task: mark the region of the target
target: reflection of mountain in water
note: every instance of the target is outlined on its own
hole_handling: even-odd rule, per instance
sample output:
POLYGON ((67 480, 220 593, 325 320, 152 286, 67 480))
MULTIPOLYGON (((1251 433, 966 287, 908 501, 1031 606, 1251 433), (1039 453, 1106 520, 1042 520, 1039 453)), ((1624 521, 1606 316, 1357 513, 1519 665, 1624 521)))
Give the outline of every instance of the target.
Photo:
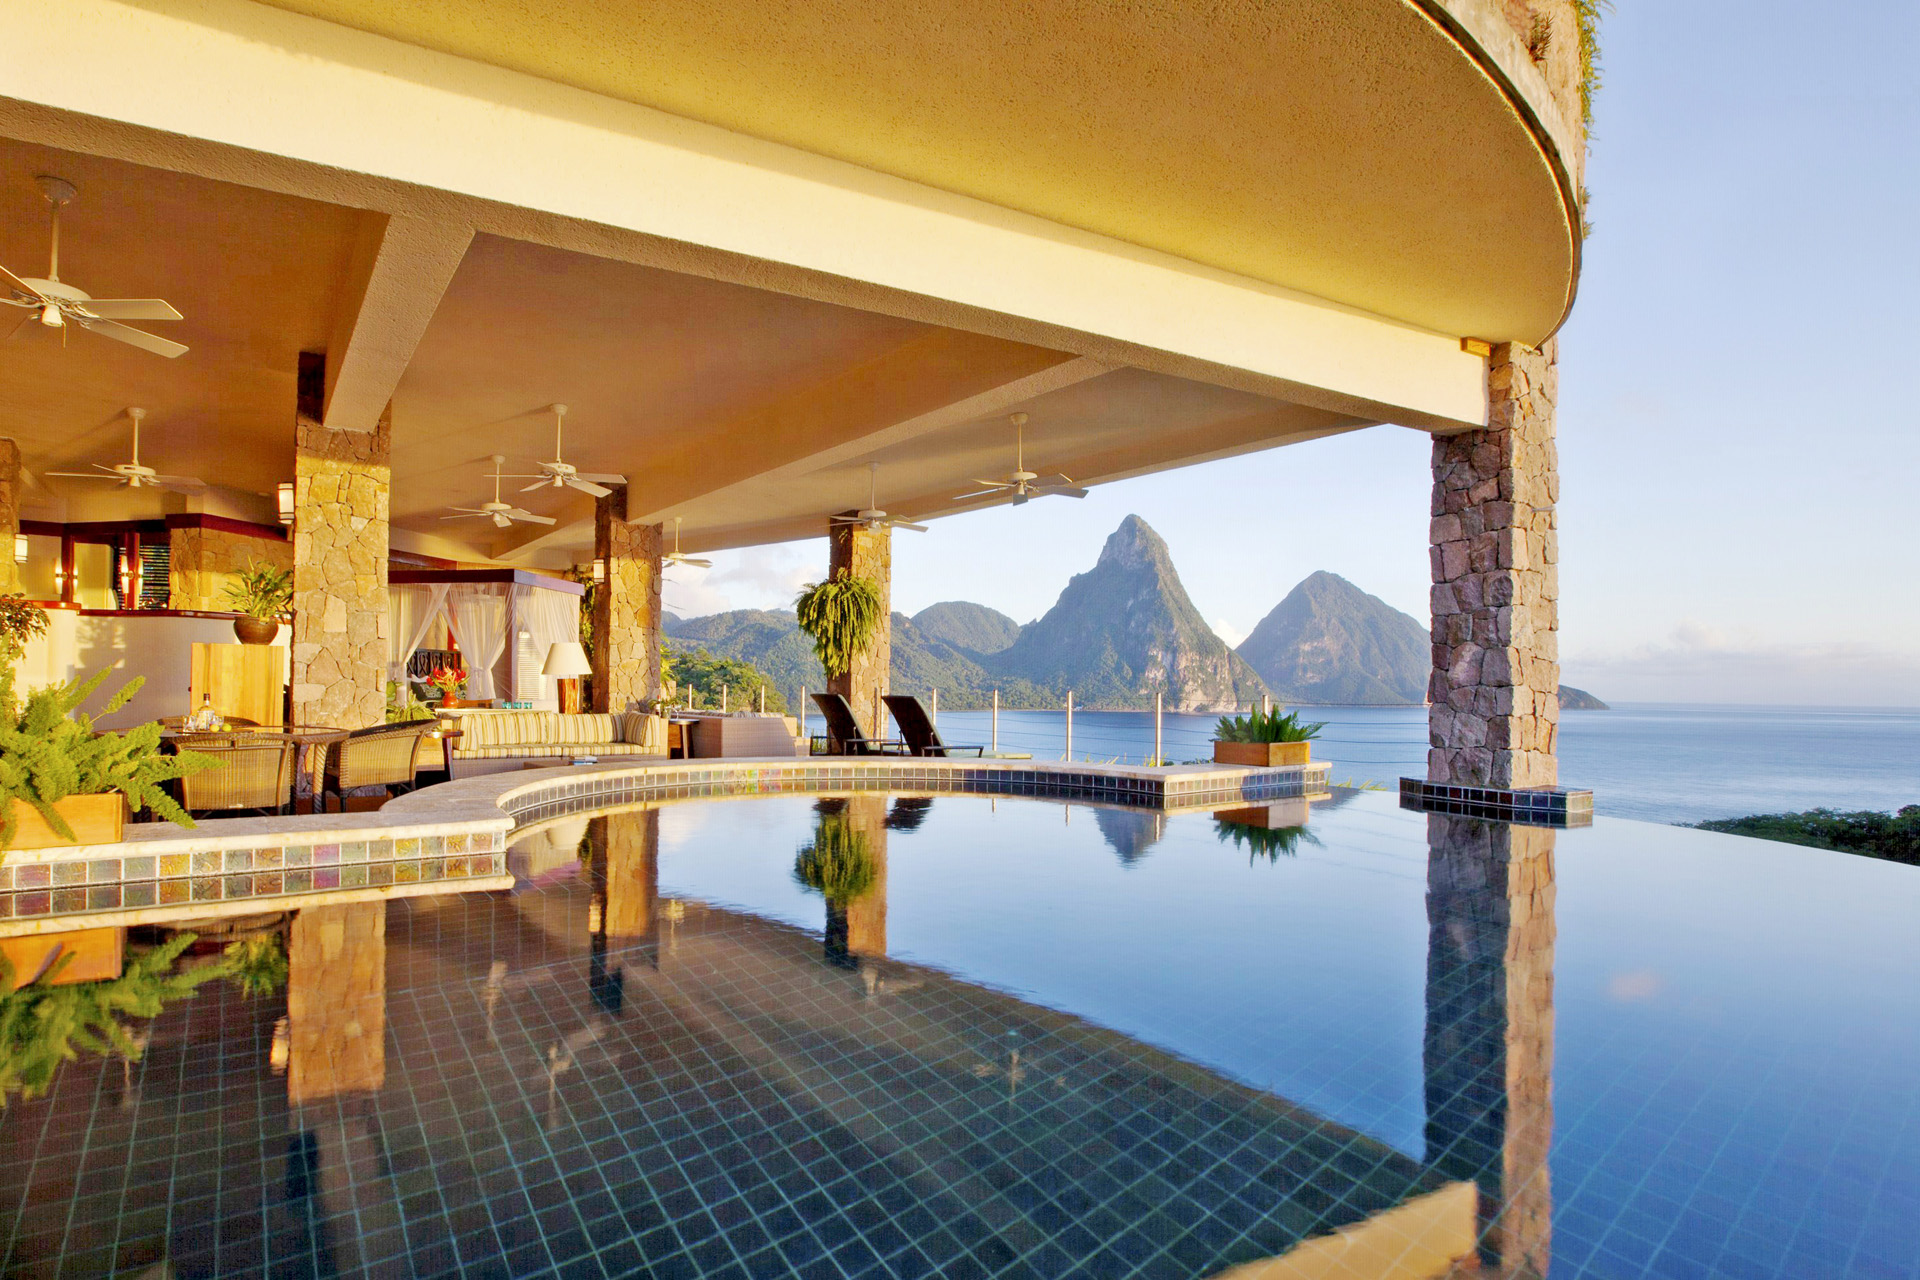
POLYGON ((1142 859, 1150 848, 1163 837, 1166 827, 1166 815, 1153 812, 1120 809, 1096 808, 1094 812, 1096 823, 1105 841, 1115 852, 1123 866, 1130 866, 1142 859))

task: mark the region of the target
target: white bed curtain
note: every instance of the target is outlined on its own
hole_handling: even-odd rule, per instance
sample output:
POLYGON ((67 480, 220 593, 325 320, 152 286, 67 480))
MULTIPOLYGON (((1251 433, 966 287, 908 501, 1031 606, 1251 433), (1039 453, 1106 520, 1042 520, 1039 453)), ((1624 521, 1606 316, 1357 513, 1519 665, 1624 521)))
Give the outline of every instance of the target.
POLYGON ((496 697, 493 670, 503 653, 507 635, 508 603, 501 586, 493 584, 456 585, 446 588, 447 613, 456 644, 466 662, 468 680, 464 695, 468 699, 490 699, 496 697))
POLYGON ((390 614, 388 678, 404 686, 408 678, 407 664, 435 623, 444 616, 448 589, 446 584, 402 585, 389 587, 390 614))
POLYGON ((538 674, 553 643, 578 639, 580 597, 573 594, 517 583, 513 588, 513 614, 517 628, 526 632, 529 638, 528 647, 540 691, 537 696, 542 699, 554 698, 554 679, 538 674))

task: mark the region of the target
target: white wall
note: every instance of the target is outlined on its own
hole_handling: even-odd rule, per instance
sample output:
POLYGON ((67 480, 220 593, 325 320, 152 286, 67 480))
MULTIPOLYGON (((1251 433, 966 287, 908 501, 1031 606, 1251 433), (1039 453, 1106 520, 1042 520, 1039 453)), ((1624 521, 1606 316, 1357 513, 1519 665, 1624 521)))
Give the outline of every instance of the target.
MULTIPOLYGON (((163 716, 188 713, 192 643, 235 643, 232 620, 159 616, 86 616, 71 610, 50 610, 48 635, 29 644, 16 672, 17 691, 84 678, 108 666, 116 671, 83 709, 92 713, 133 676, 145 677, 145 684, 125 709, 97 720, 100 728, 124 728, 163 716)), ((285 647, 291 630, 283 625, 274 643, 285 647)))

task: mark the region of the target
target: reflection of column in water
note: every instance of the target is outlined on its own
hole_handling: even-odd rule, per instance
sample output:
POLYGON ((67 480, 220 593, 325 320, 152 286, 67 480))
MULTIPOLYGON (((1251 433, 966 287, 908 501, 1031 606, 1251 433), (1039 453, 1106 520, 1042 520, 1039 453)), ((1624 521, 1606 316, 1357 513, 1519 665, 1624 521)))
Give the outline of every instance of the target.
POLYGON ((387 1174, 386 1159, 371 1099, 385 1084, 385 902, 307 908, 295 914, 288 940, 287 1024, 286 1043, 288 1091, 294 1129, 289 1136, 287 1180, 290 1208, 314 1224, 323 1218, 356 1225, 350 1230, 319 1234, 313 1245, 330 1270, 351 1271, 367 1261, 356 1257, 359 1236, 400 1225, 387 1174))
POLYGON ((1542 1276, 1548 1269, 1551 1239, 1551 1193, 1547 1165, 1552 1125, 1551 1078, 1553 1043, 1554 831, 1434 815, 1429 818, 1427 1025, 1424 1042, 1427 1160, 1444 1174, 1477 1183, 1481 1191, 1482 1261, 1506 1276, 1542 1276))
POLYGON ((884 794, 858 794, 842 798, 826 798, 817 802, 818 821, 811 851, 803 849, 795 874, 825 898, 824 955, 829 962, 842 967, 856 968, 861 957, 881 958, 887 951, 887 857, 888 801, 884 794), (855 876, 864 882, 858 893, 847 892, 847 877, 855 876))
POLYGON ((639 963, 658 968, 658 880, 659 810, 649 809, 592 819, 587 833, 593 853, 593 881, 599 927, 594 931, 590 949, 590 981, 597 1004, 613 1013, 621 1007, 619 964, 639 963), (608 947, 620 949, 613 967, 609 968, 608 947))

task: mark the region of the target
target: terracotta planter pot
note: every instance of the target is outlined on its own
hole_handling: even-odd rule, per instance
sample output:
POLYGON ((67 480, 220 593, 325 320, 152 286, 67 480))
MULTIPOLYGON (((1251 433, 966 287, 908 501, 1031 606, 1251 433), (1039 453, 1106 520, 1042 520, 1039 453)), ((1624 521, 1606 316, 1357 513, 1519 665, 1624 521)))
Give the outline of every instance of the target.
POLYGON ((1216 741, 1213 745, 1215 763, 1255 767, 1299 766, 1310 763, 1310 742, 1256 743, 1233 743, 1216 741))
POLYGON ((279 622, 274 619, 261 619, 243 616, 235 619, 233 625, 236 636, 241 643, 252 645, 270 645, 279 630, 279 622))
POLYGON ((120 841, 126 813, 125 796, 115 793, 70 796, 54 803, 53 807, 73 830, 77 840, 69 841, 61 837, 45 820, 36 808, 16 800, 12 801, 17 827, 8 850, 15 850, 113 843, 120 841))
POLYGON ((439 706, 443 708, 454 708, 458 706, 459 702, 457 695, 451 692, 443 692, 439 706))

